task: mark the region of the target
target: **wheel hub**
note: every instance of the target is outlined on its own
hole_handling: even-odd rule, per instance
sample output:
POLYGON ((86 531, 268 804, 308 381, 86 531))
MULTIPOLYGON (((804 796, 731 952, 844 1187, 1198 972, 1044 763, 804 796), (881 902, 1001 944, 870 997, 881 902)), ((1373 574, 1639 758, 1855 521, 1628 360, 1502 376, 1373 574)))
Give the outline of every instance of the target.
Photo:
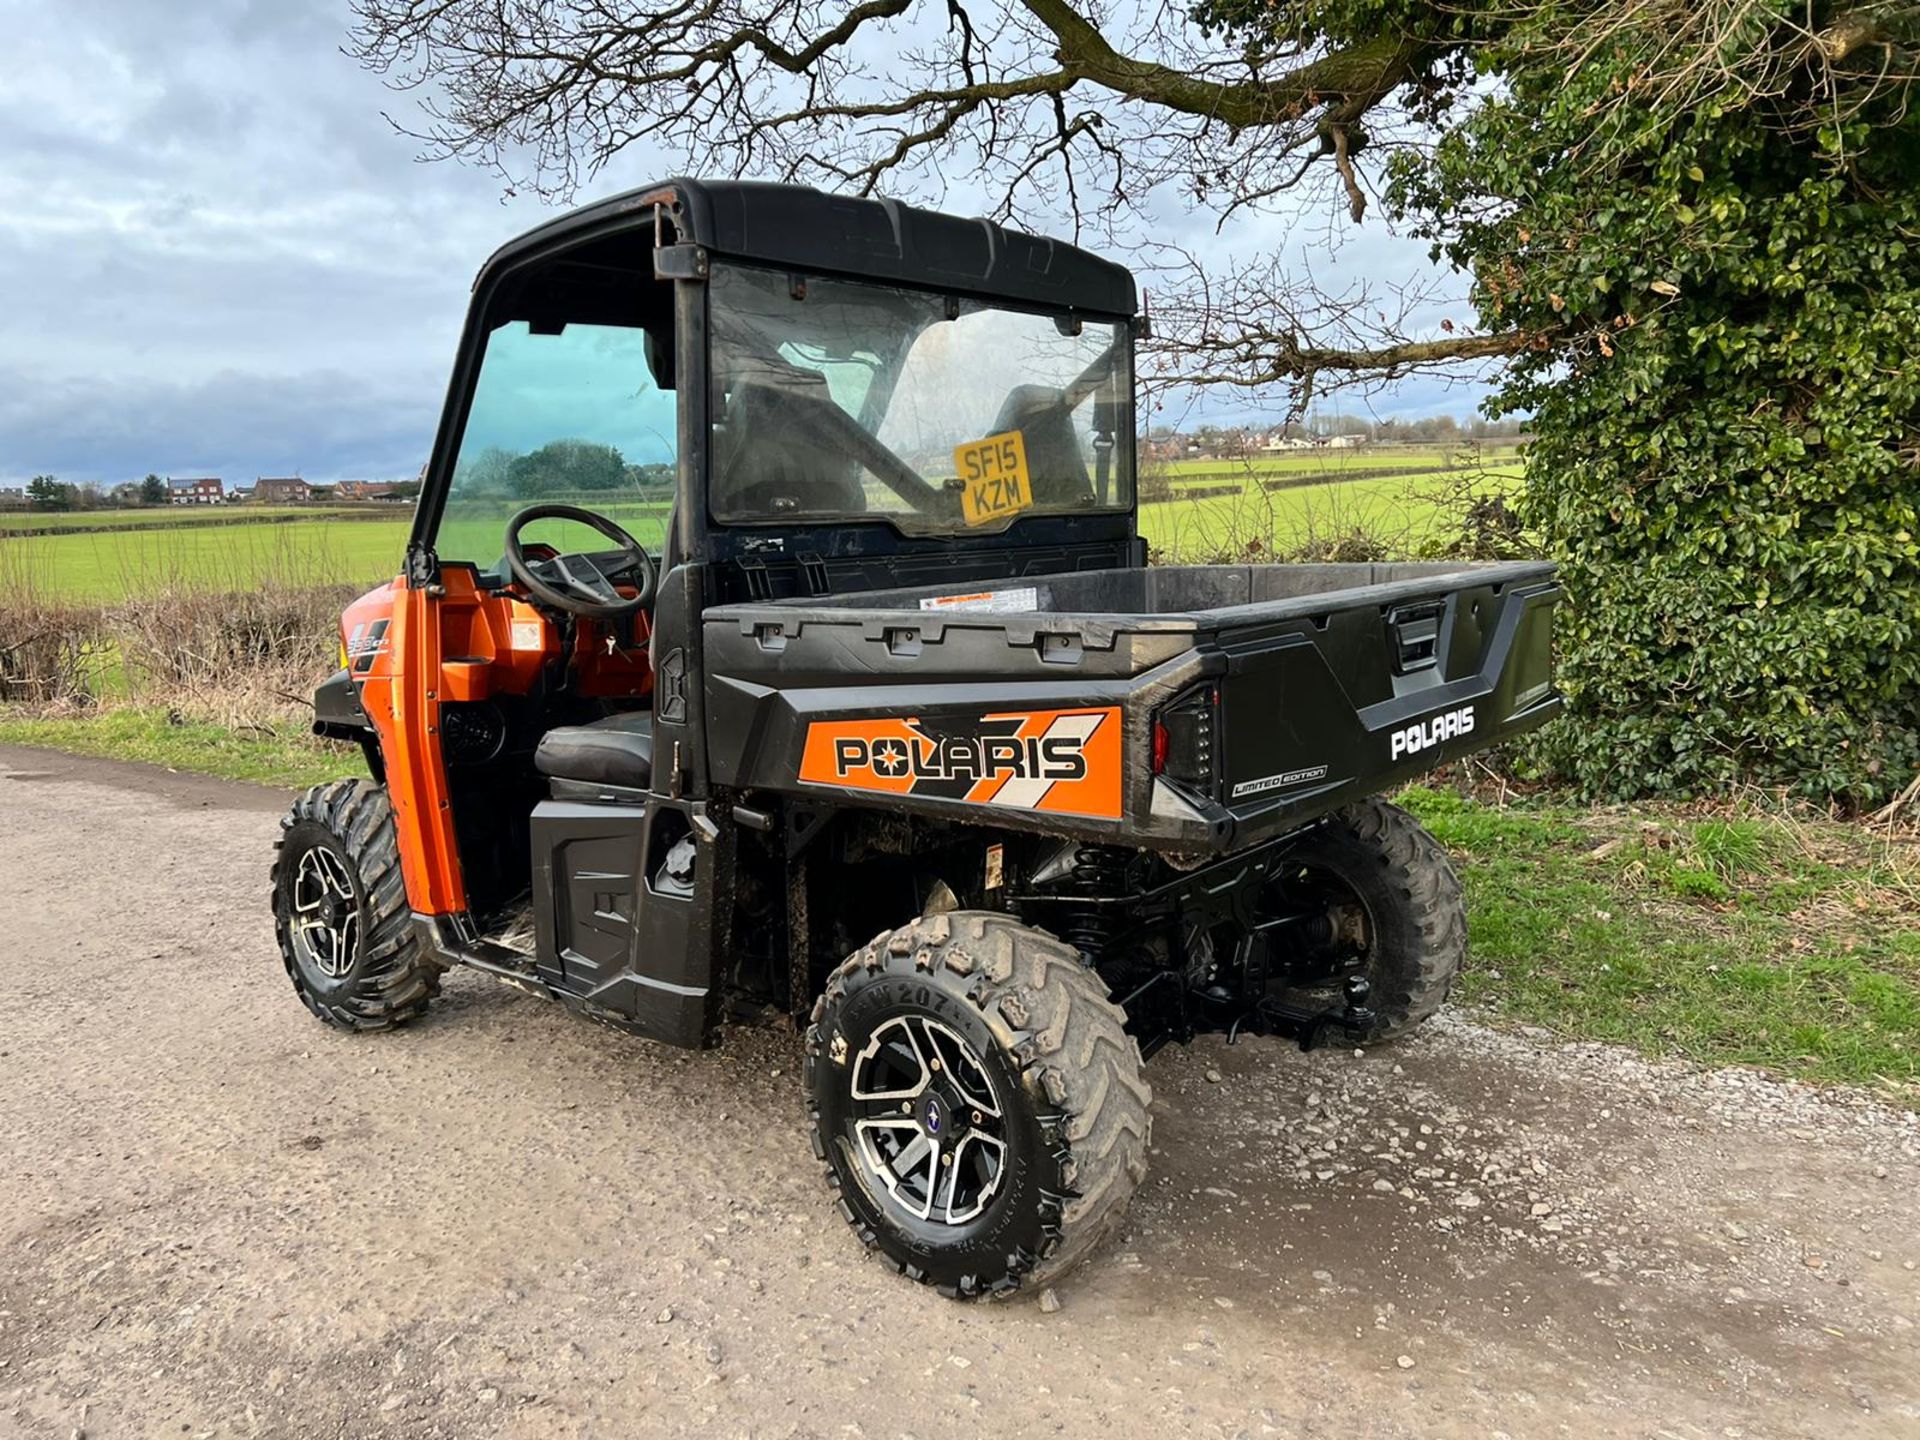
POLYGON ((1006 1121, 994 1085, 977 1050, 953 1029, 924 1015, 906 1014, 889 1017, 874 1030, 850 1068, 853 1151, 877 1193, 912 1220, 946 1226, 962 1225, 980 1216, 1000 1188, 1007 1161, 1006 1121))
POLYGON ((290 921, 294 943, 300 958, 315 972, 328 979, 339 979, 348 974, 357 958, 359 935, 359 908, 345 861, 330 849, 317 844, 302 854, 295 872, 290 921))
POLYGON ((936 1093, 929 1092, 922 1097, 920 1111, 921 1126, 924 1133, 930 1140, 939 1141, 949 1137, 953 1128, 950 1106, 936 1093))

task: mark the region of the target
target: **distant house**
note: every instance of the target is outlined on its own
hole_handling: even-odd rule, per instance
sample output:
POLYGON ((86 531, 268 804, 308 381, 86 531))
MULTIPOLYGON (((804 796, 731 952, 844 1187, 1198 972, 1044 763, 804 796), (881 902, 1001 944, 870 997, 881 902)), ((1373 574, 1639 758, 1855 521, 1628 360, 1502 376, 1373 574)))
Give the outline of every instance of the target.
POLYGON ((333 498, 345 501, 368 501, 388 498, 394 487, 389 483, 358 481, 340 481, 333 486, 333 498))
POLYGON ((304 503, 312 499, 312 487, 301 478, 274 478, 262 477, 257 479, 253 488, 253 498, 260 503, 271 504, 287 504, 304 503))
POLYGON ((203 478, 175 479, 169 477, 167 481, 169 504, 178 505, 220 504, 224 498, 222 479, 209 477, 203 478))
POLYGON ((27 499, 24 487, 0 487, 0 508, 26 508, 27 499))

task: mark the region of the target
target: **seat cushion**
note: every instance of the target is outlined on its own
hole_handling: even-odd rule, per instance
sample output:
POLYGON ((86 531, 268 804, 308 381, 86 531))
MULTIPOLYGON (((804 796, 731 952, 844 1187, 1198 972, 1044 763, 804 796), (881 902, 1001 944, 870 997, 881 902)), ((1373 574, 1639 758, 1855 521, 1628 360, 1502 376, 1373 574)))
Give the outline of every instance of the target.
POLYGON ((550 729, 539 742, 533 761, 540 774, 553 778, 641 789, 650 786, 652 753, 652 713, 644 711, 614 715, 587 725, 550 729))

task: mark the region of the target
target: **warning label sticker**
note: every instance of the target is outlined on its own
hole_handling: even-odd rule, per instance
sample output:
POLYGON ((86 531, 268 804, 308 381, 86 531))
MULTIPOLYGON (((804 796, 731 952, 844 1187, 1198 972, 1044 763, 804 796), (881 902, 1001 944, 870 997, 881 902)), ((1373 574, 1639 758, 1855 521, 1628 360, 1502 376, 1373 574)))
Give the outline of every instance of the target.
POLYGON ((918 603, 922 610, 956 610, 993 613, 1032 613, 1040 607, 1037 587, 1017 587, 1007 589, 948 596, 922 598, 918 603))

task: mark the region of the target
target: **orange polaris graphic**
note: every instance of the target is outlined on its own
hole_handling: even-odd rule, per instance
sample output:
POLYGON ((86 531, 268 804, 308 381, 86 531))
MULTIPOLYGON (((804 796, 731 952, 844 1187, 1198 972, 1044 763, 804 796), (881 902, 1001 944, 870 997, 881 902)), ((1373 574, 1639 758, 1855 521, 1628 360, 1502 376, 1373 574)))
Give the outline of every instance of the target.
POLYGON ((1122 814, 1122 749, 1120 709, 1101 708, 994 713, 981 716, 829 721, 810 723, 799 775, 803 782, 858 790, 1045 812, 1118 819, 1122 814))

